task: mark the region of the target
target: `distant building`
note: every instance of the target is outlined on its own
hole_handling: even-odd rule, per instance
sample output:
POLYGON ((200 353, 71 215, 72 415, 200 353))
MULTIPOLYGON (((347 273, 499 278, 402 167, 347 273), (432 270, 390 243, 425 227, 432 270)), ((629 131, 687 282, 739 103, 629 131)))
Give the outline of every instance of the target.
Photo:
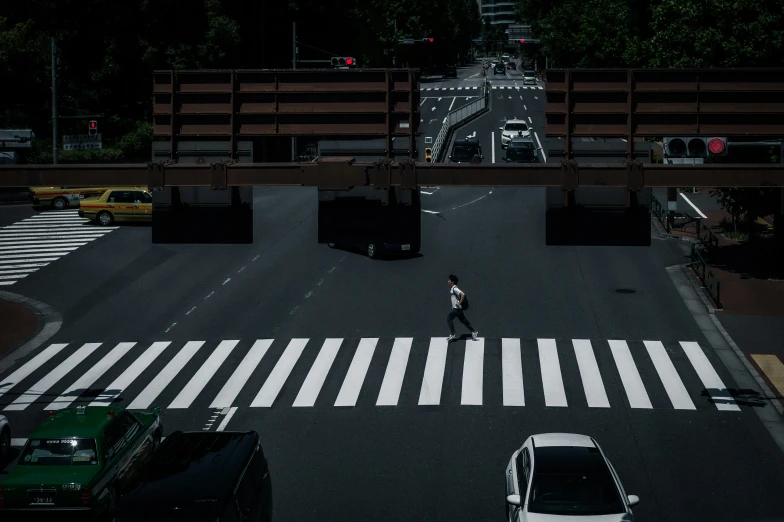
POLYGON ((516 40, 528 38, 532 38, 530 30, 530 26, 515 23, 515 12, 516 1, 506 0, 477 0, 482 18, 488 18, 493 25, 504 24, 508 26, 507 30, 510 40, 516 40))

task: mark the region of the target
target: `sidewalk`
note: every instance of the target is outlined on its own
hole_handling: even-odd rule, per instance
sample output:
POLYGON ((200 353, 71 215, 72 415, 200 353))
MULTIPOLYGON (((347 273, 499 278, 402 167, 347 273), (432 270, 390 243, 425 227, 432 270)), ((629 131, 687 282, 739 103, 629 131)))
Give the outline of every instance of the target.
MULTIPOLYGON (((709 229, 718 239, 718 247, 704 254, 705 259, 713 273, 720 282, 720 298, 723 310, 716 310, 720 314, 772 315, 784 317, 784 271, 773 262, 773 245, 772 228, 768 222, 760 219, 757 223, 758 232, 753 244, 728 238, 721 225, 722 221, 731 222, 729 214, 723 211, 707 211, 702 211, 706 218, 700 220, 703 226, 709 229)), ((697 239, 697 226, 693 223, 680 226, 677 220, 670 234, 697 239)))
POLYGON ((0 298, 0 333, 0 359, 23 344, 37 333, 39 329, 39 316, 25 305, 4 299, 0 298))

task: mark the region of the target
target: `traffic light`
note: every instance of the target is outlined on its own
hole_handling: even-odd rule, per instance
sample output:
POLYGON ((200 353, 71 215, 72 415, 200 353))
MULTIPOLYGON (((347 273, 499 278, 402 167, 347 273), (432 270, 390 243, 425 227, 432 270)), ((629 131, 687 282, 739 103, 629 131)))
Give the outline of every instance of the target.
POLYGON ((426 162, 430 163, 432 160, 432 148, 426 148, 425 150, 425 154, 426 162))
POLYGON ((666 156, 671 157, 677 157, 702 158, 727 155, 727 138, 678 137, 664 137, 664 151, 666 156))
POLYGON ((98 129, 97 121, 92 119, 89 123, 88 130, 88 135, 93 136, 97 135, 98 129))
POLYGON ((356 59, 352 57, 332 57, 331 62, 333 67, 356 67, 356 59))
POLYGON ((424 43, 432 43, 434 42, 434 38, 423 38, 422 41, 424 43))

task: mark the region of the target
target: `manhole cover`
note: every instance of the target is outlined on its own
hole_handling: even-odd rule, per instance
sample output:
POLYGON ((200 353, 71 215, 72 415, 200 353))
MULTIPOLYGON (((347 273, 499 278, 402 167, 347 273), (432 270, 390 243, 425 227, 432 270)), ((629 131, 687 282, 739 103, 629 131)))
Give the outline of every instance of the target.
POLYGON ((616 293, 625 294, 631 294, 636 293, 636 290, 624 288, 620 288, 615 290, 616 293))

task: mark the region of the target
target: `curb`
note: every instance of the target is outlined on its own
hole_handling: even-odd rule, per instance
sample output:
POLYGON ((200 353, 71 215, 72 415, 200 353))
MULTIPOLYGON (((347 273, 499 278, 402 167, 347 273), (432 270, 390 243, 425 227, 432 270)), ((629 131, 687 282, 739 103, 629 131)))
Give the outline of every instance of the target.
POLYGON ((714 310, 688 273, 688 263, 666 267, 666 270, 684 303, 689 310, 698 327, 739 388, 753 390, 759 394, 759 398, 773 404, 773 409, 755 407, 753 409, 779 448, 784 452, 784 406, 776 399, 777 395, 772 391, 725 329, 715 314, 714 310))
POLYGON ((39 325, 35 334, 21 345, 15 349, 9 354, 0 360, 0 372, 3 372, 15 364, 18 360, 22 359, 47 341, 58 332, 62 325, 62 317, 55 309, 48 305, 30 298, 17 294, 0 290, 0 298, 20 304, 26 307, 37 316, 39 325))

